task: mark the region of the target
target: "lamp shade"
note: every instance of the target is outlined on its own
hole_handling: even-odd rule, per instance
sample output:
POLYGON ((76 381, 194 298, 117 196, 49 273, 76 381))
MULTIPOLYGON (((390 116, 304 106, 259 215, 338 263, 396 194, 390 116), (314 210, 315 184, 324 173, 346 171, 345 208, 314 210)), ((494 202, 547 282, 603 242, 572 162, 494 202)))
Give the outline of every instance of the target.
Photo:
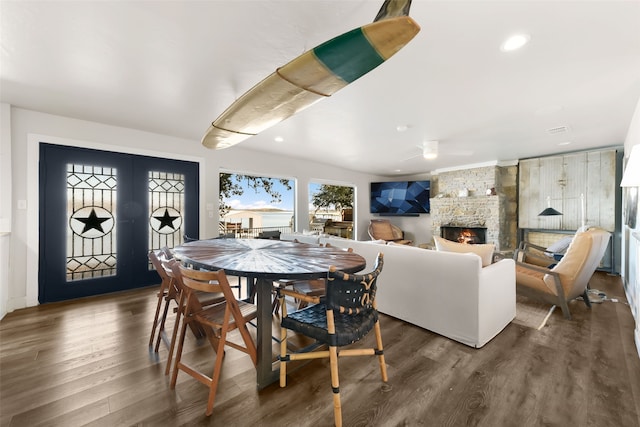
POLYGON ((562 215, 562 213, 558 211, 551 207, 551 198, 549 195, 547 198, 547 208, 538 214, 538 216, 553 216, 562 215))
POLYGON ((629 159, 626 165, 620 186, 623 187, 640 187, 640 145, 635 145, 632 149, 629 159))
POLYGON ((558 211, 553 208, 549 207, 548 207, 542 211, 542 212, 537 215, 540 216, 551 216, 562 215, 562 213, 558 211))

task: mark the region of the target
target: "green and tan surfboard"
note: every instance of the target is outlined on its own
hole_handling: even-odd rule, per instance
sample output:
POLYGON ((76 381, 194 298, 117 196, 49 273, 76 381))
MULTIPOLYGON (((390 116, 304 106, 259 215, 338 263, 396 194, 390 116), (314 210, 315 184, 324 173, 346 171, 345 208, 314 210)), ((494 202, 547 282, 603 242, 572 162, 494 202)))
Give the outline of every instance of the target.
MULTIPOLYGON (((409 15, 391 16, 381 14, 390 4, 397 3, 410 4, 410 1, 397 2, 387 0, 384 4, 374 22, 342 34, 306 52, 275 71, 243 95, 222 113, 210 126, 202 140, 204 146, 214 149, 223 149, 236 144, 274 125, 322 99, 331 95, 380 65, 407 44, 420 30, 419 26, 409 15)), ((408 14, 408 5, 405 10, 408 14)))

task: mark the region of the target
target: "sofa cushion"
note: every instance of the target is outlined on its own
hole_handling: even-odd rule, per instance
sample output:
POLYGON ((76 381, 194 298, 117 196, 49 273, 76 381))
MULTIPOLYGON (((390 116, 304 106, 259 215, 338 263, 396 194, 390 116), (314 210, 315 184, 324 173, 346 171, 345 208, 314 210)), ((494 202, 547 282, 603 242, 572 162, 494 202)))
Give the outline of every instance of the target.
POLYGON ((495 244, 466 244, 455 242, 436 236, 434 236, 437 251, 468 253, 474 253, 480 256, 482 260, 482 266, 485 267, 491 264, 495 248, 495 244))

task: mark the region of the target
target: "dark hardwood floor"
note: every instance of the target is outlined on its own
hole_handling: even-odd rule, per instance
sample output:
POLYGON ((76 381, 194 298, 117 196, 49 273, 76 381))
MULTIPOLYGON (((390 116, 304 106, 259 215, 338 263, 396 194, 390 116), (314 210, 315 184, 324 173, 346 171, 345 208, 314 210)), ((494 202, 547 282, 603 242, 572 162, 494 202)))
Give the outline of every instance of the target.
MULTIPOLYGON (((342 358, 340 370, 344 425, 349 426, 640 426, 640 360, 633 341, 633 321, 619 278, 598 272, 591 284, 619 302, 606 301, 588 310, 580 300, 570 304, 574 319, 566 321, 556 309, 545 328, 539 331, 512 323, 483 349, 473 349, 388 316, 382 316, 382 330, 389 376, 388 384, 382 384, 375 358, 342 358)), ((0 323, 0 425, 5 426, 131 426, 213 425, 218 426, 330 426, 334 421, 327 361, 312 361, 290 375, 286 389, 275 384, 259 392, 255 388, 255 371, 247 356, 232 349, 228 349, 213 416, 204 416, 207 388, 182 373, 174 391, 163 373, 168 350, 161 346, 158 358, 146 347, 155 306, 155 289, 145 289, 25 309, 8 314, 0 323)), ((212 350, 189 336, 187 357, 197 365, 212 369, 212 350)))

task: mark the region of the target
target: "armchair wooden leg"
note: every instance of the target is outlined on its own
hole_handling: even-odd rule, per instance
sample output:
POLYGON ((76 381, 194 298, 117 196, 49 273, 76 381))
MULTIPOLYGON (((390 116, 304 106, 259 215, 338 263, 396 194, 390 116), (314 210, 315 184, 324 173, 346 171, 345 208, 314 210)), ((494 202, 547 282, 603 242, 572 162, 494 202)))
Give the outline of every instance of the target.
POLYGON ((163 312, 159 326, 158 334, 154 350, 157 353, 159 350, 159 346, 162 339, 164 338, 166 339, 165 334, 166 336, 165 325, 167 316, 170 304, 170 300, 168 298, 165 302, 163 312))
POLYGON ((335 427, 342 427, 341 401, 340 396, 339 385, 338 362, 337 347, 331 346, 329 349, 330 366, 331 374, 331 381, 333 393, 334 415, 335 427))
MULTIPOLYGON (((175 384, 176 386, 178 372, 181 361, 181 357, 185 338, 187 325, 188 323, 187 319, 185 319, 182 324, 180 335, 174 363, 173 371, 170 384, 170 389, 175 389, 175 384)), ((169 362, 167 362, 167 367, 169 367, 169 362)))
MULTIPOLYGON (((287 349, 287 329, 281 326, 280 347, 280 377, 279 381, 280 387, 285 387, 286 385, 287 349)), ((283 294, 278 296, 280 302, 281 314, 281 319, 287 316, 286 302, 283 294)))
MULTIPOLYGON (((165 375, 169 375, 171 368, 172 360, 174 352, 176 340, 178 332, 180 325, 181 311, 178 306, 174 323, 174 327, 172 333, 170 344, 165 370, 165 375)), ((184 341, 184 337, 181 337, 182 341, 184 341)), ((185 327, 186 329, 186 322, 185 327)))
MULTIPOLYGON (((333 393, 334 415, 335 427, 341 427, 342 425, 341 403, 339 385, 338 356, 337 347, 334 345, 330 345, 329 350, 329 354, 331 378, 331 382, 333 393)), ((330 337, 336 335, 336 329, 334 321, 333 310, 327 310, 327 330, 330 337)))
MULTIPOLYGON (((158 325, 159 316, 162 304, 162 302, 164 299, 164 291, 162 287, 158 293, 158 298, 156 310, 149 341, 149 347, 152 347, 153 345, 156 329, 158 325)), ((157 346, 155 350, 157 353, 157 346)))
POLYGON ((213 373, 211 381, 209 385, 210 387, 209 395, 207 404, 207 408, 205 414, 208 416, 212 415, 214 403, 217 391, 217 388, 220 377, 223 359, 225 354, 224 347, 226 340, 227 331, 225 326, 221 332, 221 336, 218 340, 218 345, 216 353, 216 359, 213 373))
POLYGON ((386 368, 385 358, 384 357, 382 340, 380 326, 378 321, 375 322, 374 329, 376 339, 377 347, 378 358, 380 366, 382 381, 387 382, 388 380, 386 368))
POLYGON ((564 317, 568 320, 572 319, 571 318, 571 315, 569 310, 567 302, 564 298, 560 297, 557 299, 559 300, 559 304, 562 310, 564 317))

